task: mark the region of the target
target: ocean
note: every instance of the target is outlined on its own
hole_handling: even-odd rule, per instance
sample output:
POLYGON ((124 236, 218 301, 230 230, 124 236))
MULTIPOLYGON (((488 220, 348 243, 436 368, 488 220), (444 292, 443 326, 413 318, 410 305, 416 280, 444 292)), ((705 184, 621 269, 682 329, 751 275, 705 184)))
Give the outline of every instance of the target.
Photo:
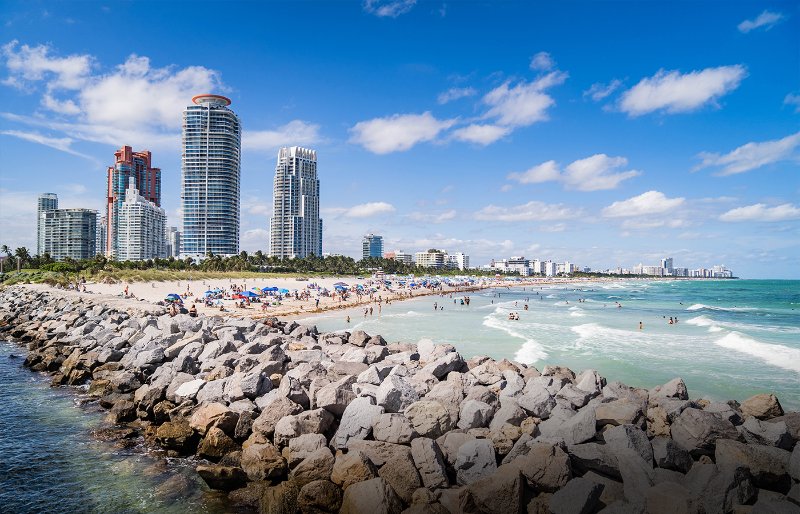
POLYGON ((87 513, 181 513, 185 512, 212 513, 230 512, 225 496, 211 491, 194 471, 194 463, 189 459, 164 459, 151 455, 141 441, 129 448, 121 448, 114 443, 96 439, 91 433, 108 425, 103 422, 104 411, 75 388, 50 388, 48 376, 30 371, 22 366, 25 350, 6 342, 0 342, 0 512, 19 513, 54 512, 87 513))
POLYGON ((363 330, 371 334, 380 334, 390 342, 415 342, 423 338, 454 345, 466 358, 478 355, 512 359, 542 368, 546 364, 566 365, 574 370, 596 369, 609 380, 618 380, 633 386, 649 388, 682 376, 693 398, 741 401, 757 393, 775 392, 785 409, 800 410, 800 281, 754 280, 672 280, 654 281, 632 280, 603 283, 587 282, 549 286, 487 290, 471 293, 469 306, 460 304, 462 295, 423 297, 373 309, 373 315, 364 316, 364 308, 334 311, 301 320, 316 325, 320 331, 363 330), (509 320, 509 312, 519 313, 519 320, 509 320), (678 323, 668 324, 671 316, 678 323))

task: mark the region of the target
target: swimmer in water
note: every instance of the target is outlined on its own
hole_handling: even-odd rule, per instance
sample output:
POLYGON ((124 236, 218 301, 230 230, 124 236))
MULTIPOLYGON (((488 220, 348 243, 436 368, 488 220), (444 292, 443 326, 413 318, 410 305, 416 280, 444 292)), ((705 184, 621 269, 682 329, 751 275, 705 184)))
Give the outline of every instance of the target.
POLYGON ((639 323, 639 330, 643 330, 643 323, 641 320, 639 323))

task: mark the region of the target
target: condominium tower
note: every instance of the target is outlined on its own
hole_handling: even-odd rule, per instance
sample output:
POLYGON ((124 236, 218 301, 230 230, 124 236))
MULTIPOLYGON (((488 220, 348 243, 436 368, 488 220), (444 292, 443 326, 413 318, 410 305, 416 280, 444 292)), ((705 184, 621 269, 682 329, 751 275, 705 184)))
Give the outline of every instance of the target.
POLYGON ((383 237, 379 235, 369 234, 362 239, 362 259, 371 258, 369 257, 379 258, 383 258, 383 237))
POLYGON ((146 199, 132 185, 125 191, 125 198, 118 212, 117 236, 118 244, 116 256, 119 261, 139 261, 166 257, 165 233, 166 225, 166 215, 164 210, 146 199))
POLYGON ((203 94, 192 98, 193 105, 188 106, 183 113, 182 148, 182 184, 181 195, 183 215, 182 247, 180 255, 203 259, 209 252, 217 255, 233 255, 239 253, 241 127, 239 118, 229 107, 231 100, 219 95, 203 94))
POLYGON ((105 241, 102 252, 98 249, 98 253, 104 253, 110 257, 120 259, 119 252, 119 213, 125 198, 127 190, 132 187, 145 199, 158 207, 161 202, 161 169, 152 167, 152 157, 149 151, 134 152, 130 146, 124 146, 115 152, 115 163, 107 169, 107 184, 105 241))
POLYGON ((322 256, 322 221, 319 216, 319 181, 317 177, 317 158, 316 151, 295 146, 281 148, 278 153, 273 192, 273 215, 270 221, 270 256, 281 258, 302 258, 312 254, 322 256))
POLYGON ((88 209, 55 209, 42 212, 41 222, 43 233, 43 242, 42 255, 47 252, 53 260, 61 261, 68 259, 80 260, 94 257, 96 253, 95 249, 97 224, 97 211, 88 209))
POLYGON ((43 213, 47 211, 58 209, 58 199, 56 193, 44 193, 39 196, 37 204, 37 255, 42 256, 44 253, 44 237, 45 233, 44 228, 44 220, 43 213))

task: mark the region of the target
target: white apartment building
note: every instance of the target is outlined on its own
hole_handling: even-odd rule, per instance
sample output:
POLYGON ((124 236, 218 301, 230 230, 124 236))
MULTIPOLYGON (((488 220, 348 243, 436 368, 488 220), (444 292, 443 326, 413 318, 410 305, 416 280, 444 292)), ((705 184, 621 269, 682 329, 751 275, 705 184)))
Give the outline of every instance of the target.
POLYGON ((166 257, 170 257, 179 258, 180 254, 181 242, 181 232, 176 228, 178 227, 168 227, 166 234, 166 257))
POLYGON ((447 255, 447 266, 452 269, 456 269, 463 270, 469 269, 469 256, 461 252, 456 253, 447 255))
POLYGON ((165 234, 166 226, 166 213, 163 209, 148 201, 133 187, 129 187, 126 191, 125 199, 119 211, 118 233, 119 249, 117 259, 121 261, 133 261, 164 258, 166 254, 165 234))
POLYGON ((429 268, 440 269, 445 267, 447 253, 444 251, 432 249, 424 252, 419 252, 415 253, 415 259, 417 266, 429 268))
POLYGON ((549 260, 544 262, 544 274, 549 277, 556 276, 558 272, 558 264, 549 260))

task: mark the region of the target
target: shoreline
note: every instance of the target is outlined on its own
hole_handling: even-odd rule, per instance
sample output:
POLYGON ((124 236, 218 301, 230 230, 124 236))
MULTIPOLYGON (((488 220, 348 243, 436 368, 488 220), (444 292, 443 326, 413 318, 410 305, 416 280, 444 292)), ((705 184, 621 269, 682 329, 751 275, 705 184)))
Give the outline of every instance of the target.
POLYGON ((198 456, 197 472, 212 488, 228 492, 231 503, 265 511, 277 504, 292 505, 289 512, 314 508, 322 512, 400 512, 408 507, 426 512, 479 512, 569 511, 578 500, 590 511, 604 509, 686 511, 693 504, 714 511, 729 505, 752 505, 754 509, 785 507, 798 479, 789 462, 800 461, 800 412, 784 412, 774 395, 761 394, 739 403, 692 399, 680 378, 647 390, 608 380, 589 368, 580 373, 555 365, 540 370, 517 362, 480 357, 464 360, 452 346, 428 342, 387 344, 381 336, 362 332, 322 334, 292 322, 273 327, 244 318, 170 316, 142 309, 142 303, 119 299, 111 306, 99 295, 81 295, 19 287, 0 290, 0 335, 29 348, 26 367, 53 375, 53 384, 88 385, 88 394, 97 398, 113 422, 140 432, 148 443, 162 447, 168 456, 198 456), (729 485, 741 493, 731 498, 729 485))

